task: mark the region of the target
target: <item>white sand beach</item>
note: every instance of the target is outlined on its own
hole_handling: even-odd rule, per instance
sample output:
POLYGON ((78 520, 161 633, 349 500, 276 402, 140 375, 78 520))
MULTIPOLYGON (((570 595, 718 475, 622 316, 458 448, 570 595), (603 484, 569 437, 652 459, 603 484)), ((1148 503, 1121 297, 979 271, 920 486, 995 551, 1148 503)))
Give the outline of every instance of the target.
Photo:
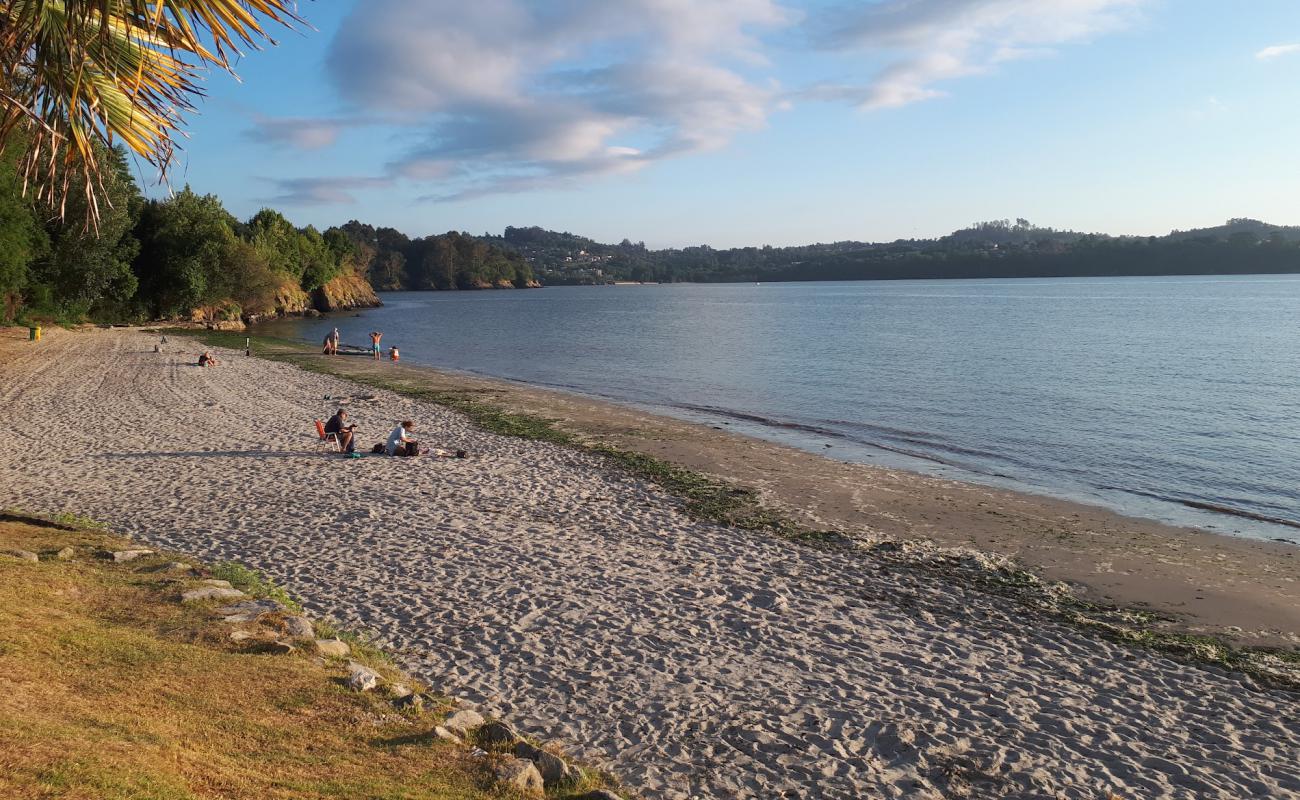
POLYGON ((861 550, 812 547, 697 522, 682 514, 679 501, 579 450, 479 432, 455 412, 225 350, 220 368, 192 367, 198 345, 175 339, 162 355, 151 352, 158 337, 130 329, 52 332, 39 346, 16 342, 0 351, 0 506, 90 515, 144 541, 212 559, 234 559, 264 570, 301 598, 310 612, 374 634, 428 683, 608 767, 646 797, 1187 798, 1300 797, 1300 697, 1218 669, 1194 666, 1111 643, 1029 614, 1018 604, 889 567, 861 550), (469 450, 468 460, 344 458, 317 453, 311 420, 329 416, 338 397, 376 396, 349 404, 366 450, 403 418, 415 419, 422 442, 469 450))

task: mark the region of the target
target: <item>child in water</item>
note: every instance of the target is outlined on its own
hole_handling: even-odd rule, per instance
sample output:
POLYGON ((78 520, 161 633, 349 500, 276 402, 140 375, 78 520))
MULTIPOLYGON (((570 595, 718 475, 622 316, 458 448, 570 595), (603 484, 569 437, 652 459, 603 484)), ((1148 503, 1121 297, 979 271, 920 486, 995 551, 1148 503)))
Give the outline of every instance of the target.
POLYGON ((389 356, 391 361, 395 363, 399 361, 400 356, 398 348, 395 346, 391 346, 389 356))

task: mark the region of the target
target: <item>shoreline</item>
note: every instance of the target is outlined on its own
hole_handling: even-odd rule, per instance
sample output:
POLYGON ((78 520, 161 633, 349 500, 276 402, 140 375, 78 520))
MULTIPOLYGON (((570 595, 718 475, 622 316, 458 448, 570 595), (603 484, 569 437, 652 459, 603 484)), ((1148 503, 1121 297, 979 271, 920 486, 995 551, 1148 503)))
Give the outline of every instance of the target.
MULTIPOLYGON (((1078 625, 1042 607, 983 587, 980 577, 1024 577, 969 549, 946 550, 865 536, 846 545, 798 542, 711 522, 670 490, 591 447, 564 446, 558 429, 501 414, 490 428, 480 423, 508 390, 447 378, 444 392, 428 389, 435 376, 386 370, 349 381, 324 370, 344 362, 256 343, 259 357, 247 358, 204 337, 223 364, 210 370, 194 366, 195 341, 180 338, 156 354, 156 334, 115 329, 52 333, 40 346, 0 338, 0 396, 12 422, 0 431, 0 503, 48 513, 76 509, 150 545, 260 569, 319 617, 363 634, 431 686, 610 769, 649 795, 669 798, 779 796, 865 797, 1047 796, 1086 800, 1102 795, 1162 797, 1300 796, 1293 769, 1300 739, 1289 725, 1300 698, 1293 688, 1197 656, 1202 640, 1177 653, 1078 625), (469 459, 342 458, 321 452, 309 421, 342 402, 352 408, 365 444, 383 436, 396 419, 417 419, 423 442, 464 446, 469 459), (938 553, 939 569, 908 557, 938 553)), ((524 392, 552 419, 567 416, 648 448, 677 445, 662 429, 676 422, 524 392)), ((753 467, 776 456, 729 437, 721 449, 753 467)), ((894 476, 894 489, 933 504, 916 476, 894 476)), ((1293 673, 1292 655, 1270 658, 1293 673)), ((690 445, 704 433, 682 425, 690 445)))
POLYGON ((523 382, 405 363, 395 365, 366 358, 320 356, 308 344, 278 340, 299 349, 295 355, 334 374, 371 384, 398 377, 437 392, 465 393, 512 412, 540 418, 587 443, 603 443, 659 459, 757 492, 764 502, 806 526, 970 548, 1013 558, 1047 581, 1067 582, 1086 601, 1147 611, 1169 619, 1164 629, 1220 638, 1244 646, 1300 647, 1300 548, 1295 544, 1235 535, 1126 515, 1100 505, 894 467, 839 460, 791 445, 609 399, 523 382))

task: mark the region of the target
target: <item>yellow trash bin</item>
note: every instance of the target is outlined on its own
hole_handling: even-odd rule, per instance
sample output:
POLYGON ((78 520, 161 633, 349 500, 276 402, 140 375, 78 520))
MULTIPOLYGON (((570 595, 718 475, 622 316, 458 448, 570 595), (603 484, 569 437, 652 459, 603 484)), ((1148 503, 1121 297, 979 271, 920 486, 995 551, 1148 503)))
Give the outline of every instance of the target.
POLYGON ((29 341, 40 341, 42 334, 42 328, 39 326, 31 326, 29 329, 29 341))

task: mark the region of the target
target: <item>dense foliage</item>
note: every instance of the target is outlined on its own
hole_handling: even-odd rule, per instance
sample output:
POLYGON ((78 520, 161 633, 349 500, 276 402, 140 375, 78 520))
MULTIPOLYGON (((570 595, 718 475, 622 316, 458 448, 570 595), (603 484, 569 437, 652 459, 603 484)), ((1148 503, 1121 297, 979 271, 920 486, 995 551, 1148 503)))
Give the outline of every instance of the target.
POLYGON ((311 306, 311 294, 333 278, 356 270, 357 255, 348 237, 336 229, 322 234, 311 227, 297 228, 277 212, 266 208, 246 222, 237 221, 213 195, 200 195, 187 188, 164 200, 144 200, 131 174, 123 150, 103 150, 97 157, 111 168, 104 175, 97 229, 85 223, 84 193, 70 193, 68 211, 63 216, 23 193, 17 166, 20 157, 11 146, 0 163, 0 316, 5 322, 20 318, 76 321, 87 319, 113 321, 190 317, 197 312, 208 318, 229 319, 284 310, 305 310, 311 306))
POLYGON ((358 256, 358 262, 377 290, 436 290, 505 287, 526 287, 535 283, 531 265, 515 251, 464 233, 452 232, 440 235, 411 239, 391 228, 377 228, 353 220, 336 229, 346 236, 358 256))
POLYGON ((1300 228, 1278 226, 1237 218, 1217 228, 1175 232, 1163 237, 1116 237, 1040 228, 1022 220, 985 222, 935 240, 904 240, 875 244, 851 241, 793 247, 752 247, 721 250, 704 246, 650 251, 641 243, 601 244, 585 237, 533 228, 507 228, 502 237, 485 237, 486 241, 518 251, 532 263, 542 281, 551 285, 619 281, 699 282, 831 280, 1282 273, 1300 272, 1300 228))

